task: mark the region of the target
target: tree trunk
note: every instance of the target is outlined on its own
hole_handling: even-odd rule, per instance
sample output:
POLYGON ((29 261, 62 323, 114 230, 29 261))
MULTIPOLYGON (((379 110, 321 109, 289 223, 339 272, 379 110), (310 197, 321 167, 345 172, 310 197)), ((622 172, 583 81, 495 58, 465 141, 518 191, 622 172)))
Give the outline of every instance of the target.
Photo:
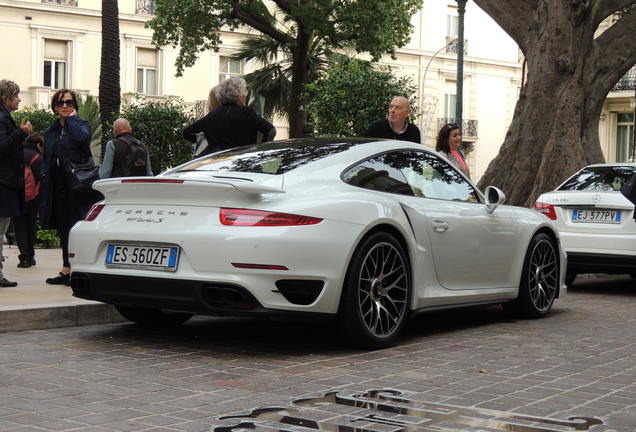
MULTIPOLYGON (((514 116, 498 155, 489 165, 479 184, 482 189, 488 185, 497 186, 505 192, 509 203, 514 205, 531 206, 539 194, 553 189, 579 169, 587 164, 604 162, 598 135, 598 123, 604 100, 611 87, 634 61, 628 45, 610 42, 613 36, 609 29, 606 36, 595 38, 594 14, 580 2, 541 3, 533 12, 531 22, 524 26, 515 21, 526 19, 511 12, 502 24, 525 50, 528 68, 528 80, 521 93, 515 109, 514 116)), ((489 12, 501 12, 502 3, 485 0, 475 0, 489 12)))
POLYGON ((303 26, 299 25, 298 32, 295 45, 292 50, 293 61, 290 100, 290 105, 288 110, 289 120, 289 134, 290 138, 297 138, 307 136, 306 126, 307 120, 307 114, 305 110, 300 108, 304 106, 305 96, 305 86, 308 82, 309 74, 309 45, 310 37, 304 30, 303 26))
POLYGON ((118 4, 116 0, 102 0, 102 39, 100 73, 99 86, 99 95, 100 113, 102 128, 102 135, 101 158, 103 159, 106 143, 111 135, 112 124, 119 114, 121 101, 120 78, 120 50, 118 4))

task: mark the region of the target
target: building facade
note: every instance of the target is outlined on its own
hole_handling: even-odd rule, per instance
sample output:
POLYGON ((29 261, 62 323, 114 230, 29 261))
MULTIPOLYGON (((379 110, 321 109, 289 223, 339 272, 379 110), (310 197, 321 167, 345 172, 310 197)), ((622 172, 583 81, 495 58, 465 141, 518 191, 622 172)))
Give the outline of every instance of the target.
MULTIPOLYGON (((2 77, 16 81, 22 90, 23 107, 34 104, 47 106, 55 89, 65 87, 76 89, 81 94, 98 94, 101 35, 101 0, 0 0, 0 40, 5 41, 2 77)), ((512 117, 521 82, 521 65, 518 47, 493 20, 473 3, 468 1, 465 24, 464 88, 463 100, 464 138, 473 179, 478 180, 499 150, 512 117)), ((144 26, 154 12, 154 0, 119 0, 121 53, 120 61, 122 93, 125 99, 136 93, 152 99, 181 98, 187 104, 195 104, 206 99, 210 88, 229 76, 250 72, 255 66, 229 59, 249 31, 244 29, 222 32, 222 43, 218 52, 201 53, 195 65, 186 69, 181 77, 176 77, 174 62, 178 51, 171 46, 157 47, 152 45, 152 30, 144 26)), ((457 9, 455 0, 425 0, 422 9, 411 18, 414 29, 409 43, 397 51, 397 58, 384 57, 380 62, 392 67, 396 74, 410 77, 417 86, 418 124, 422 132, 424 145, 434 146, 437 132, 443 123, 452 122, 455 115, 457 9)), ((633 117, 626 116, 631 99, 620 89, 608 99, 607 113, 601 120, 601 138, 608 161, 624 151, 622 141, 633 125, 633 117)), ((279 138, 287 137, 287 124, 275 119, 279 138)))

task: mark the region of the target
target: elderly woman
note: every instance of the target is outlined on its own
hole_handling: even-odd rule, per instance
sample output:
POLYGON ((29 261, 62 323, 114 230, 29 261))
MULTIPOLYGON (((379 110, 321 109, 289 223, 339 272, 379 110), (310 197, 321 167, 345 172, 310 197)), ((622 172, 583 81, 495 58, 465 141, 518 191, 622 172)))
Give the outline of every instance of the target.
POLYGON ((261 117, 252 109, 246 106, 246 100, 248 92, 245 79, 232 77, 217 85, 216 98, 220 105, 205 116, 188 127, 183 132, 183 137, 195 143, 197 132, 203 132, 208 142, 208 148, 207 153, 253 144, 257 142, 257 133, 262 132, 264 142, 273 140, 276 134, 276 129, 270 122, 261 117))
POLYGON ((445 124, 440 130, 438 134, 435 150, 443 155, 458 169, 467 177, 470 178, 470 172, 464 154, 459 149, 461 145, 461 132, 458 125, 454 124, 445 124))
POLYGON ((47 284, 70 284, 70 265, 68 253, 68 239, 71 227, 78 221, 84 218, 93 203, 99 199, 96 192, 92 190, 76 190, 73 186, 73 179, 65 167, 65 161, 82 162, 92 159, 90 144, 92 133, 91 129, 87 121, 80 118, 77 111, 78 105, 76 94, 72 90, 60 89, 52 96, 51 108, 58 118, 48 128, 45 133, 44 160, 42 167, 42 179, 40 193, 40 221, 43 226, 56 229, 60 238, 63 264, 62 268, 57 276, 46 279, 47 284))
POLYGON ((17 282, 12 282, 6 279, 2 272, 3 268, 2 259, 2 245, 4 236, 12 217, 22 214, 25 207, 24 184, 24 164, 23 141, 33 129, 29 121, 22 121, 18 127, 9 112, 17 110, 21 101, 19 97, 20 89, 15 82, 7 80, 0 80, 0 287, 12 287, 17 286, 17 282))

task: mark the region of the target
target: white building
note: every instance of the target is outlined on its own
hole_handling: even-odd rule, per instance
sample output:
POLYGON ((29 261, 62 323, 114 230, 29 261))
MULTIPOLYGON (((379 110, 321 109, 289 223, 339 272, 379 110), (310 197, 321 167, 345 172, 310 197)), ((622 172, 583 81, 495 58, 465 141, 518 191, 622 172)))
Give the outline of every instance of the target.
MULTIPOLYGON (((2 77, 16 81, 22 90, 23 107, 33 104, 47 105, 55 88, 66 87, 75 89, 82 94, 98 94, 101 37, 101 0, 0 0, 0 40, 4 41, 2 77)), ((465 23, 464 90, 463 98, 464 139, 472 150, 468 156, 471 172, 475 180, 481 176, 500 147, 512 117, 521 82, 521 67, 519 51, 516 45, 493 20, 472 2, 468 2, 465 23)), ((194 66, 185 70, 182 77, 175 77, 174 61, 178 52, 170 46, 157 48, 151 44, 152 31, 144 26, 154 9, 154 0, 119 0, 121 52, 121 85, 123 96, 139 93, 151 98, 180 97, 188 104, 206 99, 209 89, 225 77, 251 71, 253 67, 229 59, 246 32, 223 32, 220 52, 202 53, 194 66)), ((436 133, 443 122, 451 122, 454 115, 456 76, 456 57, 453 40, 457 35, 457 10, 455 0, 425 0, 421 11, 412 17, 414 29, 411 41, 397 52, 397 61, 386 57, 380 62, 392 66, 397 74, 411 76, 418 87, 418 103, 422 110, 418 123, 422 131, 424 144, 434 146, 436 133)), ((601 124, 601 137, 609 161, 618 150, 614 143, 626 134, 621 128, 630 124, 628 117, 621 116, 632 102, 628 99, 609 103, 607 114, 601 124)), ((276 120, 279 138, 287 137, 287 126, 276 120)))

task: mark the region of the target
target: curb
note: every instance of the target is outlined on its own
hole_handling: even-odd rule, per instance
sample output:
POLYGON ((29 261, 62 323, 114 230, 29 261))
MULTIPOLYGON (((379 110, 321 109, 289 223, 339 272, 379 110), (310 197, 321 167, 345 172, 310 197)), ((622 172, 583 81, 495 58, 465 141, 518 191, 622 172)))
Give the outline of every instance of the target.
POLYGON ((115 309, 112 305, 98 302, 85 301, 81 302, 54 303, 37 305, 23 305, 0 307, 0 333, 30 330, 37 330, 86 325, 116 323, 126 321, 115 309))

